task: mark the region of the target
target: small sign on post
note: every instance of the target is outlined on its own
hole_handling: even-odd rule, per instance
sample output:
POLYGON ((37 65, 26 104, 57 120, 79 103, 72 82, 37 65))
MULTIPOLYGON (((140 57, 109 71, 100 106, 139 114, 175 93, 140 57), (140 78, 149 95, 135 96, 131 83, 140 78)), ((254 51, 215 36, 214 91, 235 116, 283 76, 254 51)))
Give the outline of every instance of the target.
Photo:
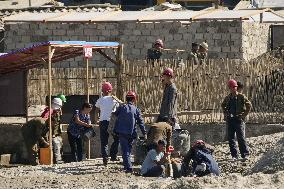
POLYGON ((87 58, 92 58, 92 46, 84 46, 84 57, 87 58))

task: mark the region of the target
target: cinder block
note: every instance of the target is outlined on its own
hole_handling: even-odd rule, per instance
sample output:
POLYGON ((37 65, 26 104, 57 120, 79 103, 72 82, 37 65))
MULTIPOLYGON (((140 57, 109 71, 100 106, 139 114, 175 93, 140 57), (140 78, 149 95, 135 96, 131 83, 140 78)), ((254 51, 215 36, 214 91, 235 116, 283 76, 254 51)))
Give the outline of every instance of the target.
POLYGON ((141 31, 137 30, 133 30, 133 34, 136 35, 141 35, 141 31))
POLYGON ((174 34, 173 38, 174 36, 174 40, 182 40, 182 34, 174 34))
POLYGON ((233 46, 229 47, 231 48, 231 52, 240 52, 240 48, 235 46, 233 46))
POLYGON ((0 157, 0 165, 9 165, 11 160, 11 154, 2 154, 0 157))
POLYGON ((194 35, 194 39, 199 40, 199 39, 202 40, 204 39, 204 35, 201 33, 197 33, 195 34, 194 35))
POLYGON ((219 33, 214 33, 212 37, 214 38, 212 39, 221 39, 221 34, 219 33))
POLYGON ((52 31, 53 35, 60 35, 58 36, 66 35, 66 30, 58 29, 52 31))
POLYGON ((242 39, 242 35, 238 33, 232 33, 231 36, 231 40, 239 39, 240 41, 242 39))
POLYGON ((226 52, 226 53, 231 51, 230 47, 222 47, 221 50, 222 52, 226 52))
POLYGON ((140 53, 140 49, 132 49, 132 54, 135 55, 140 55, 141 51, 140 53))

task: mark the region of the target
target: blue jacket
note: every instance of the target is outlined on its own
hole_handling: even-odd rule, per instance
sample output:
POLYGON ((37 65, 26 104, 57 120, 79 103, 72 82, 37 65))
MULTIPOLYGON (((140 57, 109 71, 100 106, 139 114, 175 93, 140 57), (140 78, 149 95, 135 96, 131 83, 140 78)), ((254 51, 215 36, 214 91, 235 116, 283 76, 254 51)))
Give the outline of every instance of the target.
POLYGON ((75 137, 79 138, 84 130, 88 129, 88 128, 83 126, 76 123, 75 122, 75 117, 76 115, 79 116, 79 119, 84 122, 87 123, 91 122, 90 121, 90 116, 88 115, 81 114, 79 110, 75 110, 75 112, 69 124, 67 131, 72 135, 75 137))
POLYGON ((134 105, 130 102, 126 103, 128 104, 124 104, 119 106, 114 114, 117 116, 116 125, 115 123, 114 131, 115 133, 129 135, 135 138, 137 137, 136 124, 138 124, 143 135, 147 134, 146 133, 146 132, 143 120, 141 116, 141 113, 139 109, 134 105))

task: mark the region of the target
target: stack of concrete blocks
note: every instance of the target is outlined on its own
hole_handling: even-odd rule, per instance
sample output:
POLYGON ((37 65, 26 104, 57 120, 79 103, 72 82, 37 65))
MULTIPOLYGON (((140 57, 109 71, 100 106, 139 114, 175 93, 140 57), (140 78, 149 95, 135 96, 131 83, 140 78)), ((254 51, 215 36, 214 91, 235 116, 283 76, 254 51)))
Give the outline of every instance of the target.
MULTIPOLYGON (((165 43, 165 48, 176 49, 184 49, 188 52, 176 54, 176 52, 165 52, 163 58, 186 58, 191 48, 191 43, 194 42, 200 43, 206 40, 209 46, 209 58, 240 59, 248 60, 258 56, 267 51, 269 44, 269 25, 251 22, 231 21, 205 21, 186 23, 177 22, 147 22, 149 23, 135 22, 103 23, 91 24, 87 23, 83 24, 73 23, 19 23, 6 25, 5 37, 6 51, 27 47, 34 43, 46 41, 58 40, 77 41, 75 40, 92 41, 116 41, 124 44, 124 59, 128 60, 145 59, 147 53, 147 49, 151 47, 153 42, 157 39, 162 39, 165 43)), ((91 65, 97 67, 110 67, 114 65, 97 53, 92 57, 91 65)), ((83 57, 78 57, 60 63, 55 66, 59 67, 84 67, 83 57)), ((115 59, 115 52, 110 49, 105 52, 115 59)))

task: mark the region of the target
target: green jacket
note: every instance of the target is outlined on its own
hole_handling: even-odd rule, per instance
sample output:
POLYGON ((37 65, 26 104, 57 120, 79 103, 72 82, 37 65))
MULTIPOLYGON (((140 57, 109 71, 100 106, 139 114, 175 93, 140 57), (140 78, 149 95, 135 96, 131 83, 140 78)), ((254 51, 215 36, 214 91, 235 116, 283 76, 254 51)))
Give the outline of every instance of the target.
MULTIPOLYGON (((247 116, 250 111, 252 107, 252 105, 251 103, 245 95, 241 93, 238 93, 237 97, 236 106, 236 115, 239 118, 243 119, 247 116)), ((231 92, 228 96, 226 96, 221 106, 222 106, 223 111, 225 116, 225 120, 230 115, 229 110, 229 103, 230 99, 232 96, 231 92)))

